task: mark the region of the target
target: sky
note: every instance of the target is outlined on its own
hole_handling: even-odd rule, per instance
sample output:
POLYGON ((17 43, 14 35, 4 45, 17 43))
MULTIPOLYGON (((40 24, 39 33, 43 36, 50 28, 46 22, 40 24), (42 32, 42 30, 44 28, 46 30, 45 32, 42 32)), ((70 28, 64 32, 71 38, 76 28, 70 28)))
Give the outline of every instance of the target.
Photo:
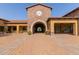
MULTIPOLYGON (((27 18, 27 13, 26 8, 30 6, 35 5, 35 3, 0 3, 0 18, 6 19, 9 20, 26 20, 27 18)), ((45 3, 43 4, 53 8, 52 11, 52 16, 55 17, 61 17, 71 11, 78 7, 79 7, 79 3, 45 3)))

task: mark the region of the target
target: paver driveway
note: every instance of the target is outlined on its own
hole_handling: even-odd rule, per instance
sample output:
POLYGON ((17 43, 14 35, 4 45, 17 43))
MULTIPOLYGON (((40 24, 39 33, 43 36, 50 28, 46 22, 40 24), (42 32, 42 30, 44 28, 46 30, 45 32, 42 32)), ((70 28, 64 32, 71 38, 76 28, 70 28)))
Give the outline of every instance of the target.
POLYGON ((21 55, 26 54, 28 54, 26 55, 30 54, 34 55, 39 54, 37 55, 42 54, 42 55, 49 54, 49 55, 52 54, 57 54, 55 55, 60 54, 60 55, 65 54, 79 54, 79 36, 64 34, 54 34, 56 35, 53 34, 52 36, 43 34, 43 33, 38 34, 28 35, 26 33, 16 34, 14 33, 7 36, 1 37, 0 38, 0 54, 23 54, 21 55))

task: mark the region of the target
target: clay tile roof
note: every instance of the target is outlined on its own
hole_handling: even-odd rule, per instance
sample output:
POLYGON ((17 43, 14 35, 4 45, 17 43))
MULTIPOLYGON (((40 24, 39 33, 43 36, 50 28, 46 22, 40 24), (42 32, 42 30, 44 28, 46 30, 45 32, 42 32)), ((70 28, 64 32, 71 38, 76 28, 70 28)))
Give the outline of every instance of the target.
POLYGON ((79 10, 79 7, 77 7, 77 8, 71 11, 63 16, 64 17, 68 15, 77 10, 79 10))
POLYGON ((25 9, 27 10, 29 8, 39 5, 49 8, 52 10, 52 8, 48 6, 41 4, 36 4, 31 6, 30 6, 25 9))
POLYGON ((32 22, 32 20, 8 20, 10 21, 6 23, 25 23, 23 24, 27 23, 26 24, 29 22, 32 22))
POLYGON ((7 21, 7 22, 9 21, 1 18, 0 19, 0 20, 7 21))
POLYGON ((78 20, 79 18, 75 17, 49 17, 47 21, 48 22, 50 20, 66 20, 64 19, 69 20, 75 20, 73 19, 78 20))
POLYGON ((10 21, 6 23, 27 23, 27 21, 25 20, 10 20, 10 21))
POLYGON ((26 20, 27 23, 32 22, 32 20, 26 20))
POLYGON ((49 19, 55 20, 59 20, 59 19, 63 20, 65 19, 72 20, 74 19, 78 20, 79 18, 75 17, 49 17, 47 21, 51 20, 49 19))

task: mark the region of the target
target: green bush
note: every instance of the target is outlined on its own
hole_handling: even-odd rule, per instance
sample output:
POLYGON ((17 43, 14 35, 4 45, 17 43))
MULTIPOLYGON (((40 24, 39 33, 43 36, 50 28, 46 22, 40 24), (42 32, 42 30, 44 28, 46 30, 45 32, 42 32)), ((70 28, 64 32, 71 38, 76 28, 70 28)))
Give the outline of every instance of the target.
POLYGON ((46 31, 45 34, 48 35, 51 33, 48 31, 46 31))
POLYGON ((28 31, 28 35, 31 35, 33 33, 30 31, 28 31))

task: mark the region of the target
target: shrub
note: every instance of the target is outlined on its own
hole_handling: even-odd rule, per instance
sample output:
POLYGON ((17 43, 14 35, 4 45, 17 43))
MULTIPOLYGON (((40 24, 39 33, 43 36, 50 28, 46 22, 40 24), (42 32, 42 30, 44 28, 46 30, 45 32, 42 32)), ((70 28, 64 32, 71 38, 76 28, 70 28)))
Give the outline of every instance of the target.
POLYGON ((28 35, 31 35, 33 33, 30 31, 28 31, 28 35))
POLYGON ((48 35, 51 33, 48 31, 46 31, 45 34, 48 35))

